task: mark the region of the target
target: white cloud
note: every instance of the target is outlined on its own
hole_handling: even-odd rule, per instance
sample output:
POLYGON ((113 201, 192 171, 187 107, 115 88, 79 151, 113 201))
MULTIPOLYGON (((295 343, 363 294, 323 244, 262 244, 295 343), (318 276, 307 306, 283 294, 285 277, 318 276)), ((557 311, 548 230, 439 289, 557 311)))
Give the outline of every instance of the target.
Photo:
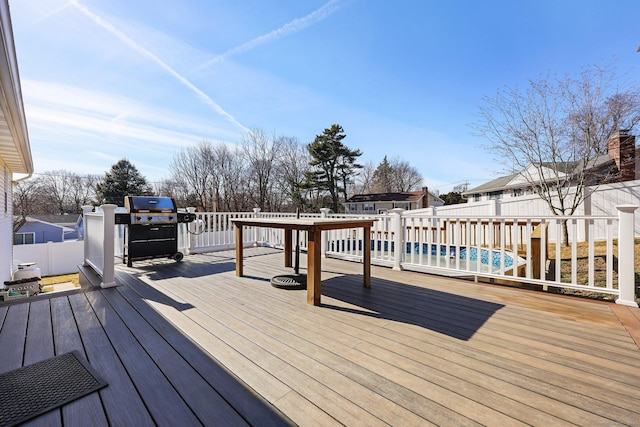
POLYGON ((206 138, 215 141, 224 141, 238 137, 223 122, 221 127, 216 127, 214 120, 204 120, 191 116, 187 117, 175 112, 142 103, 125 97, 99 91, 93 91, 61 84, 26 80, 23 83, 23 95, 26 101, 26 111, 30 128, 37 128, 56 133, 69 134, 97 134, 116 140, 136 140, 164 145, 181 146, 193 141, 206 138))

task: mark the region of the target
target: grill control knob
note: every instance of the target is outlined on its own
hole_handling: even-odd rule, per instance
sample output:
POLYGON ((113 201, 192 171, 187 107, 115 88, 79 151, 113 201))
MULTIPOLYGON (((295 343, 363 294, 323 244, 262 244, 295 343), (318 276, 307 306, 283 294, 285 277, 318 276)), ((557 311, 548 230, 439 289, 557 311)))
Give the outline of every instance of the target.
POLYGON ((169 221, 173 221, 174 217, 173 219, 173 216, 169 216, 168 219, 169 221))
POLYGON ((136 216, 136 220, 140 221, 142 218, 140 216, 136 216))
POLYGON ((152 221, 153 219, 152 215, 151 217, 150 215, 147 219, 149 220, 147 221, 152 221))

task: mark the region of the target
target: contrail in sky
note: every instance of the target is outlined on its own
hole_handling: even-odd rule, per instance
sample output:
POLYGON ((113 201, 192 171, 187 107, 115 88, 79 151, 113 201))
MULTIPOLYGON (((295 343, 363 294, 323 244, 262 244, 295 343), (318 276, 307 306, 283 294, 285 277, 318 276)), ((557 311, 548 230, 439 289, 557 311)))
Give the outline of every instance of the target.
POLYGON ((31 21, 31 25, 33 25, 45 20, 72 5, 72 0, 71 0, 44 15, 32 22, 31 21))
POLYGON ((247 51, 255 47, 268 42, 282 38, 288 35, 302 30, 328 17, 341 7, 340 0, 332 0, 327 3, 315 11, 301 18, 294 19, 281 27, 264 35, 257 37, 222 54, 213 58, 195 69, 198 70, 205 68, 215 63, 225 60, 227 57, 247 51))
POLYGON ((225 118, 232 123, 240 128, 245 132, 249 133, 250 130, 237 121, 234 117, 223 109, 207 95, 202 91, 151 52, 138 44, 108 22, 103 19, 92 12, 85 6, 81 4, 76 0, 71 0, 70 3, 96 23, 114 35, 122 41, 128 46, 143 55, 149 58, 166 71, 191 90, 217 113, 225 118))

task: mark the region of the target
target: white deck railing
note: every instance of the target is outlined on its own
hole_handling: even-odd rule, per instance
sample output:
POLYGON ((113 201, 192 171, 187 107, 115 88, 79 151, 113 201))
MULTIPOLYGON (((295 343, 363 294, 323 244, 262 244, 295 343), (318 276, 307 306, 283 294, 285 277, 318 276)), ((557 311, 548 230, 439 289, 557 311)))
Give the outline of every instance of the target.
MULTIPOLYGON (((536 217, 445 215, 427 215, 396 209, 386 215, 329 215, 326 209, 320 214, 302 214, 301 218, 322 216, 372 218, 377 219, 371 230, 371 259, 373 264, 428 273, 470 277, 497 282, 513 282, 597 292, 615 295, 619 304, 635 306, 634 223, 634 212, 637 206, 618 206, 618 216, 540 216, 536 217), (569 246, 562 245, 562 226, 565 221, 568 230, 569 246), (549 258, 550 253, 555 253, 554 259, 549 258)), ((231 218, 296 216, 292 213, 263 213, 257 209, 253 212, 219 213, 197 213, 196 222, 180 226, 181 241, 188 245, 187 254, 232 249, 235 245, 235 235, 231 218)), ((327 256, 358 261, 362 259, 362 229, 323 231, 323 256, 327 256)), ((260 245, 279 247, 284 246, 284 231, 279 229, 250 227, 244 232, 245 246, 260 245)), ((96 257, 97 247, 86 246, 85 264, 99 266, 99 261, 111 259, 107 253, 96 257)), ((91 222, 85 235, 100 233, 100 226, 91 222)), ((307 236, 301 231, 299 245, 302 250, 306 250, 307 236)), ((105 243, 114 238, 105 235, 102 239, 105 243)), ((104 234, 109 226, 103 219, 104 234)))
POLYGON ((91 212, 87 208, 84 213, 84 266, 90 266, 102 279, 101 287, 110 287, 116 285, 114 275, 114 255, 115 239, 114 235, 115 227, 115 213, 116 205, 107 204, 101 206, 101 209, 96 212, 91 212))

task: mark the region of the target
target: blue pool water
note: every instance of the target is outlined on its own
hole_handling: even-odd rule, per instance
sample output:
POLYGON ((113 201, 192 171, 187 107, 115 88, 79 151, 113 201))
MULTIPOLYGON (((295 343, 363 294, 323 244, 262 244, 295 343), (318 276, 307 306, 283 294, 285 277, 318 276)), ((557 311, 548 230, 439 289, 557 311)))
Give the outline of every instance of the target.
MULTIPOLYGON (((406 253, 411 253, 419 255, 422 248, 422 254, 426 255, 430 252, 432 256, 436 256, 439 247, 439 255, 442 257, 456 258, 456 247, 450 245, 447 252, 447 245, 440 245, 424 243, 422 245, 418 242, 414 243, 406 242, 406 253)), ((460 260, 466 260, 468 255, 471 262, 479 262, 484 265, 489 265, 489 251, 486 249, 480 249, 480 258, 478 261, 478 248, 474 247, 469 248, 465 247, 459 247, 459 256, 460 260)), ((349 240, 330 241, 330 251, 352 251, 351 245, 357 243, 349 240)), ((390 245, 392 253, 394 250, 394 242, 382 241, 371 241, 371 250, 384 251, 388 251, 390 245)), ((501 256, 500 251, 494 250, 491 257, 491 264, 493 268, 501 268, 501 256)), ((504 268, 510 268, 514 266, 514 260, 512 254, 505 252, 504 257, 504 268)), ((362 250, 362 240, 357 241, 358 250, 362 250)))
MULTIPOLYGON (((478 248, 474 247, 469 248, 465 247, 459 247, 459 258, 462 260, 466 260, 468 255, 470 261, 478 262, 478 248)), ((447 245, 440 245, 440 256, 448 256, 452 258, 456 258, 456 246, 449 246, 449 253, 447 254, 447 245)), ((491 265, 495 268, 501 268, 501 256, 500 251, 496 251, 494 250, 491 257, 491 265)), ((480 264, 489 265, 489 250, 485 249, 480 249, 480 264)), ((429 246, 431 246, 431 255, 435 257, 437 250, 437 245, 424 243, 422 249, 422 254, 428 254, 429 246)), ((511 254, 505 252, 504 257, 504 267, 509 268, 513 266, 514 260, 511 254)), ((414 243, 413 254, 420 254, 420 243, 414 243)), ((407 253, 411 253, 411 243, 407 243, 407 253)))

